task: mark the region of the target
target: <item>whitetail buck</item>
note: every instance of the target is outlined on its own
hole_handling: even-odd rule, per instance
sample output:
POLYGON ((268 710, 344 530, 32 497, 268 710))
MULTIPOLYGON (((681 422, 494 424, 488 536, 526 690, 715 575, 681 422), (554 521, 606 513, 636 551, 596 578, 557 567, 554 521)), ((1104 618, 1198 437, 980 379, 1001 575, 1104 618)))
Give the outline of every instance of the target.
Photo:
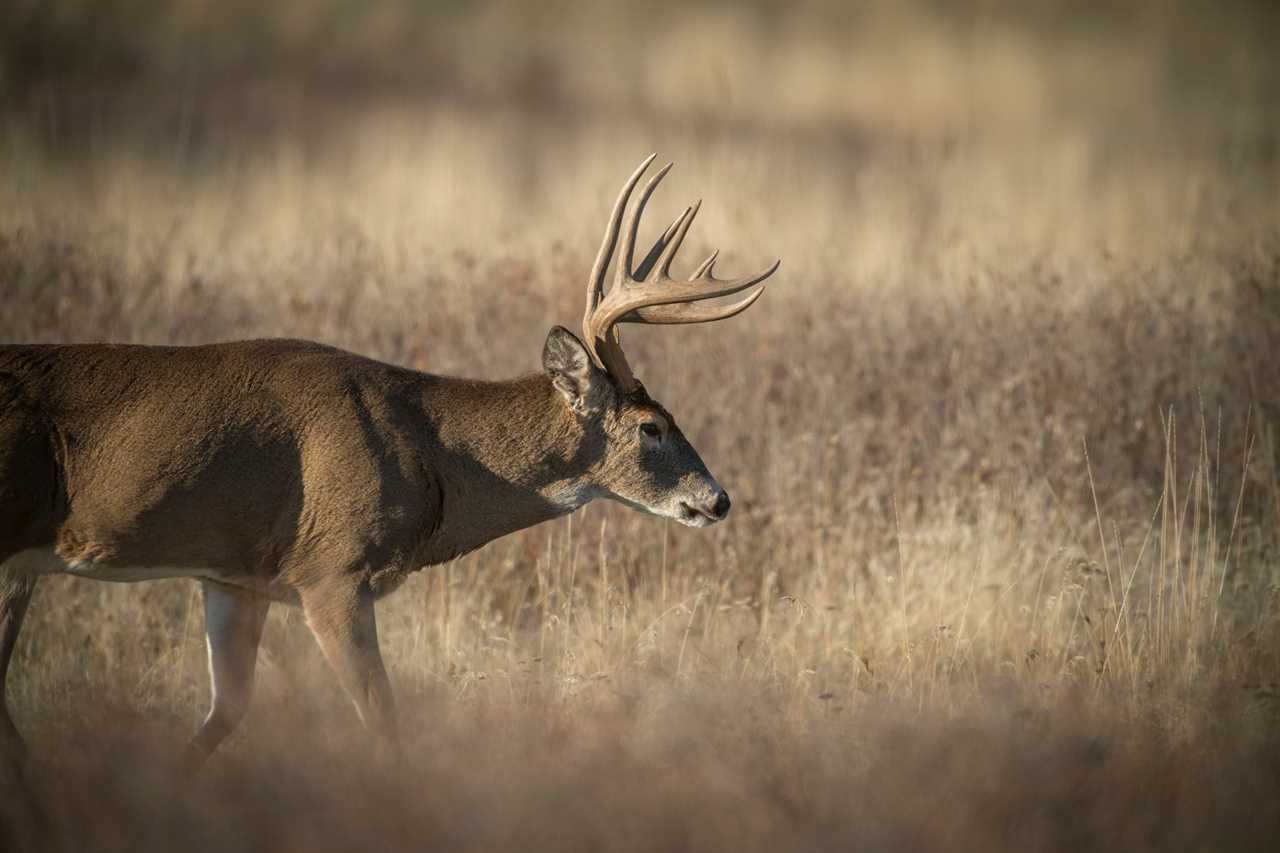
MULTIPOLYGON (((731 502, 667 412, 633 376, 619 343, 617 323, 679 324, 720 320, 744 310, 761 295, 763 285, 731 305, 709 306, 692 303, 749 289, 777 270, 725 281, 713 277, 714 254, 687 280, 670 278, 670 264, 699 208, 688 207, 635 266, 638 219, 669 164, 646 184, 624 225, 628 197, 652 160, 651 155, 627 181, 615 204, 589 280, 583 342, 559 325, 550 330, 542 354, 543 372, 507 381, 488 382, 427 375, 311 342, 272 340, 185 347, 94 345, 0 346, 0 692, 31 594, 40 576, 52 572, 118 582, 189 576, 202 580, 212 695, 211 711, 188 747, 187 760, 197 767, 233 729, 247 708, 261 631, 271 600, 300 604, 321 651, 383 749, 395 740, 392 696, 378 646, 373 602, 422 566, 446 562, 505 534, 571 512, 598 496, 700 528, 725 518, 731 502), (609 291, 603 283, 621 231, 621 250, 609 291)), ((22 745, 6 706, 0 701, 0 735, 11 753, 22 745)))

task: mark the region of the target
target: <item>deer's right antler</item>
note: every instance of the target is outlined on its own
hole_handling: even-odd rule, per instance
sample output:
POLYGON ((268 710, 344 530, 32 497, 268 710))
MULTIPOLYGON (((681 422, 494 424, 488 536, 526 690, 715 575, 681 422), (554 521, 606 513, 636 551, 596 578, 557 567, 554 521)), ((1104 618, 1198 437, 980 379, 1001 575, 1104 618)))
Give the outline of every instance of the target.
POLYGON ((693 304, 699 301, 737 293, 763 281, 777 270, 780 260, 754 276, 725 280, 714 277, 713 267, 719 251, 713 252, 686 281, 671 278, 669 268, 700 206, 700 201, 687 208, 668 228, 634 270, 632 266, 639 222, 647 201, 673 164, 664 165, 646 184, 623 230, 622 219, 632 191, 655 157, 656 153, 646 158, 626 182, 616 202, 590 276, 583 326, 587 346, 598 364, 608 372, 625 392, 638 386, 623 353, 616 328, 617 323, 680 324, 707 322, 735 316, 755 302, 764 291, 764 285, 729 305, 705 306, 693 304), (619 255, 610 289, 604 292, 604 276, 615 249, 620 229, 623 233, 622 251, 619 255))

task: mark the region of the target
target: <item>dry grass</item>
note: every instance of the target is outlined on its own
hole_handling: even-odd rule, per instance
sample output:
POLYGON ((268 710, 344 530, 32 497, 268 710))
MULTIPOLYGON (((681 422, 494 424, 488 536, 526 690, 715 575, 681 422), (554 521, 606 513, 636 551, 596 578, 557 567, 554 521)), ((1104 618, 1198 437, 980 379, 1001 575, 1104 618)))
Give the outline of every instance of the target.
POLYGON ((697 195, 708 199, 685 254, 723 246, 726 270, 785 260, 761 307, 717 327, 636 331, 627 337, 640 376, 673 411, 736 502, 729 524, 692 532, 604 505, 514 536, 420 577, 380 606, 381 632, 407 738, 400 766, 370 766, 358 728, 294 612, 273 613, 251 716, 194 787, 173 792, 166 761, 201 715, 206 694, 199 606, 189 583, 112 586, 56 578, 40 585, 9 682, 9 701, 34 747, 43 831, 6 800, 12 830, 66 849, 556 848, 561 849, 1192 849, 1260 846, 1280 828, 1280 438, 1280 184, 1274 15, 1139 3, 1079 21, 1044 4, 1015 11, 832 7, 676 10, 667 24, 622 8, 418 13, 394 3, 355 18, 268 11, 239 23, 187 2, 129 31, 120 77, 9 71, 0 141, 0 335, 6 340, 202 341, 264 335, 308 336, 430 371, 500 377, 533 369, 548 326, 574 323, 599 226, 619 179, 650 149, 675 161, 649 227, 697 195))

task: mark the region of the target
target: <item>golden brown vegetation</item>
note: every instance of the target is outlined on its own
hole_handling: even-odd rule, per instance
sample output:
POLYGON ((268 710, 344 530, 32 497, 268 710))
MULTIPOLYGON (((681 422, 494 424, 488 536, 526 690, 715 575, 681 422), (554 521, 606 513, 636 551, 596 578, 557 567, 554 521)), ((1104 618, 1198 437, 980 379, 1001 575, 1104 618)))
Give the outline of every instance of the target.
POLYGON ((170 763, 207 701, 197 590, 183 581, 121 587, 59 578, 41 582, 10 678, 10 703, 32 746, 35 807, 10 790, 0 803, 12 839, 67 849, 832 849, 1157 849, 1261 846, 1280 829, 1280 129, 1278 17, 1261 7, 1155 3, 1060 9, 1049 4, 661 6, 322 4, 177 3, 147 15, 132 3, 16 3, 0 14, 0 335, 5 340, 186 342, 270 335, 310 337, 434 372, 503 377, 534 369, 547 327, 579 317, 585 275, 619 177, 652 149, 678 163, 658 207, 707 198, 689 258, 722 242, 727 270, 785 261, 763 302, 730 324, 630 332, 632 361, 736 499, 729 523, 695 532, 600 504, 426 572, 380 606, 381 632, 407 738, 399 766, 378 766, 295 614, 279 608, 268 625, 253 710, 196 784, 176 788, 170 763))

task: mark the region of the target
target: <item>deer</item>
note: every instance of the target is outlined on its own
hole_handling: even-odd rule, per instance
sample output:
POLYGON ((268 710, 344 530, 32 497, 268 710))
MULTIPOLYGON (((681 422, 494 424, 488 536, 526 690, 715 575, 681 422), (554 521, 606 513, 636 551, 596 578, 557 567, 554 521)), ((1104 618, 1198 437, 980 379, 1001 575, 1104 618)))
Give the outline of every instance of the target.
POLYGON ((257 340, 187 346, 86 344, 0 345, 0 740, 6 755, 26 755, 4 696, 9 665, 33 591, 42 576, 56 574, 119 582, 192 577, 201 585, 211 694, 210 709, 183 752, 184 765, 197 771, 242 720, 248 707, 265 618, 272 602, 299 607, 323 657, 381 752, 392 752, 398 741, 392 692, 379 647, 374 603, 419 569, 448 562, 506 534, 570 513, 600 497, 698 529, 725 520, 732 503, 670 414, 635 377, 620 345, 619 324, 692 324, 731 318, 757 301, 779 261, 751 276, 717 279, 715 251, 686 279, 672 277, 671 264, 701 204, 688 205, 636 264, 636 238, 644 207, 672 164, 650 177, 623 222, 634 189, 655 158, 650 154, 628 178, 617 197, 589 278, 581 339, 559 324, 544 339, 541 371, 504 382, 432 375, 306 340, 257 340), (604 282, 620 239, 611 285, 604 282), (705 303, 745 291, 735 302, 705 303))

